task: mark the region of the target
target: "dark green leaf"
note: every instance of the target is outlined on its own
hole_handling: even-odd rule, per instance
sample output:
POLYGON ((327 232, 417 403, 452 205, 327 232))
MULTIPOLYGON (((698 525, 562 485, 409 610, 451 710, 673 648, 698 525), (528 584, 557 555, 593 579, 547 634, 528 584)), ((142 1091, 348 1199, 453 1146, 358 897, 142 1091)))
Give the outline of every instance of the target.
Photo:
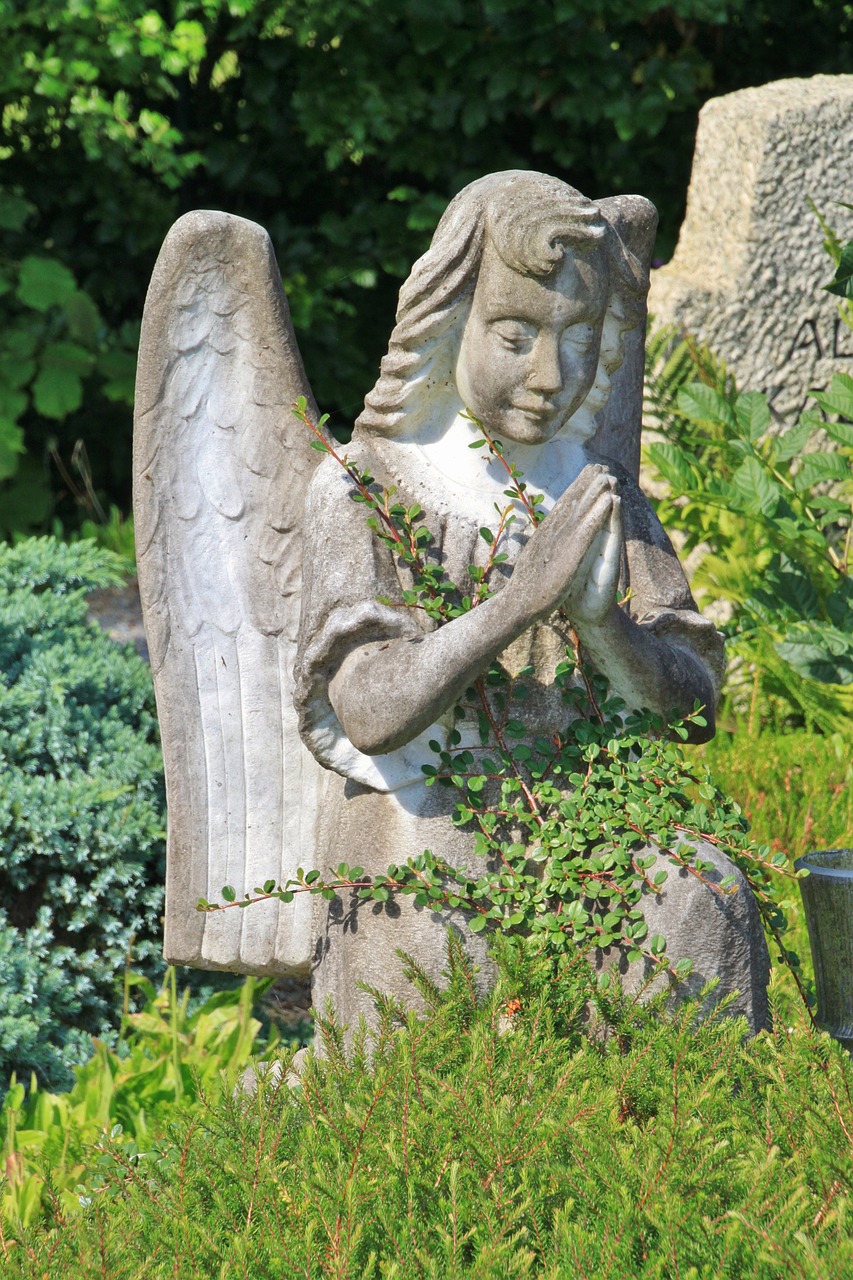
POLYGON ((800 466, 795 477, 796 488, 801 491, 808 489, 816 484, 828 481, 849 479, 850 473, 850 461, 837 452, 816 452, 803 455, 800 466))
POLYGON ((679 411, 692 421, 701 422, 718 422, 733 427, 736 421, 734 412, 730 403, 714 388, 703 383, 693 382, 678 392, 677 403, 679 411))
POLYGON ((787 461, 800 455, 803 451, 817 425, 814 420, 804 416, 796 425, 785 429, 773 442, 773 457, 778 462, 787 461))
POLYGON ((778 483, 757 457, 746 457, 732 477, 732 484, 735 491, 741 496, 743 509, 751 514, 761 514, 766 517, 772 517, 776 512, 782 492, 778 483))
POLYGON ((843 418, 853 420, 853 378, 848 374, 841 373, 833 375, 829 391, 816 392, 812 393, 820 406, 828 415, 836 414, 843 418))
POLYGON ((675 445, 665 442, 651 444, 647 451, 648 459, 670 485, 675 496, 694 491, 696 487, 696 476, 685 453, 675 445))
POLYGON ((789 631, 784 640, 775 644, 776 652, 800 674, 821 683, 848 685, 853 684, 853 636, 828 625, 815 623, 800 631, 789 631))
POLYGON ((7 191, 0 191, 0 230, 9 231, 20 231, 31 213, 35 212, 35 206, 27 200, 20 196, 7 191))
POLYGON ((22 260, 20 269, 19 282, 16 292, 18 299, 27 306, 39 311, 47 311, 50 307, 66 302, 77 289, 76 281, 72 272, 56 259, 30 255, 22 260))
POLYGON ((51 419, 62 419, 82 405, 83 377, 93 365, 93 356, 84 348, 71 342, 56 342, 48 345, 42 353, 40 369, 32 385, 34 406, 38 412, 51 419))
POLYGON ((823 288, 830 293, 845 298, 853 298, 853 240, 843 246, 840 257, 833 280, 823 288))

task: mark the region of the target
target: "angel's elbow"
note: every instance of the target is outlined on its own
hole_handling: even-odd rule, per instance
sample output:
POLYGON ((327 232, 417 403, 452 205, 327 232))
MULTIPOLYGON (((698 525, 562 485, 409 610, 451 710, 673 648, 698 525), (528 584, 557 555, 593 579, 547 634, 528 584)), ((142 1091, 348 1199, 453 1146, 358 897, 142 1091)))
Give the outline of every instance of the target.
POLYGON ((382 756, 402 746, 406 740, 403 734, 383 725, 366 724, 362 721, 351 722, 342 720, 341 725, 350 743, 361 753, 367 756, 382 756))
POLYGON ((363 699, 354 697, 351 690, 342 697, 342 690, 330 689, 332 707, 345 736, 356 750, 367 756, 383 755, 401 745, 400 727, 390 722, 388 716, 370 700, 370 705, 366 705, 363 699))

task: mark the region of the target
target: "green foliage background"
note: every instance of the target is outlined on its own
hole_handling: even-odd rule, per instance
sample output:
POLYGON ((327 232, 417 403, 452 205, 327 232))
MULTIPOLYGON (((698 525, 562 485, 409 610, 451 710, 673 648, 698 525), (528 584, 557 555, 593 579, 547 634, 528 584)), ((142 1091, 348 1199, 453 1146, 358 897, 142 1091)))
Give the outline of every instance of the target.
MULTIPOLYGON (((832 0, 336 0, 68 0, 64 3, 0 1, 0 535, 80 518, 72 500, 75 477, 84 514, 97 515, 96 494, 127 507, 133 371, 142 295, 161 240, 173 219, 190 207, 224 207, 270 228, 315 392, 345 428, 373 380, 391 323, 397 288, 451 195, 482 171, 513 166, 546 168, 593 195, 637 189, 662 211, 661 257, 673 246, 689 170, 697 109, 708 96, 790 75, 848 71, 852 6, 832 0)), ((128 1018, 118 1053, 100 1043, 68 1095, 14 1086, 0 1118, 4 1163, 0 1228, 2 1274, 132 1276, 241 1274, 424 1275, 768 1276, 850 1272, 851 1065, 784 995, 775 1031, 743 1046, 737 1023, 654 1019, 576 981, 507 968, 502 987, 479 1009, 462 959, 455 956, 448 994, 378 1048, 373 1069, 337 1053, 338 1032, 326 1025, 327 1062, 309 1067, 300 1090, 265 1084, 254 1102, 230 1095, 234 1075, 256 1045, 250 985, 192 1014, 168 991, 128 1018), (607 1034, 589 1039, 581 1013, 596 998, 607 1034)), ((114 1029, 126 953, 134 933, 134 966, 156 968, 162 851, 162 787, 149 680, 141 665, 85 625, 83 595, 120 567, 87 547, 29 543, 0 556, 0 830, 7 909, 1 918, 0 1079, 14 1066, 60 1084, 92 1050, 88 1032, 114 1029)), ((848 725, 831 721, 827 733, 722 737, 704 750, 757 823, 757 837, 791 853, 853 840, 848 725)), ((706 400, 683 413, 693 427, 738 426, 737 411, 706 400)), ((780 459, 747 429, 755 475, 780 459)), ((736 506, 716 553, 737 558, 736 506)), ((828 478, 806 473, 802 499, 828 478)))
POLYGON ((673 245, 689 173, 697 108, 710 95, 788 75, 845 71, 852 6, 830 0, 409 0, 162 0, 70 0, 65 4, 0 2, 0 233, 0 533, 43 525, 60 493, 59 513, 66 522, 77 514, 55 469, 46 477, 52 446, 68 464, 75 440, 86 441, 96 490, 127 508, 134 352, 144 290, 159 245, 173 218, 192 207, 218 207, 259 220, 272 232, 313 386, 339 426, 350 423, 374 378, 391 324, 399 282, 424 246, 447 199, 474 176, 499 167, 542 167, 594 195, 634 189, 653 198, 662 212, 661 252, 673 245))

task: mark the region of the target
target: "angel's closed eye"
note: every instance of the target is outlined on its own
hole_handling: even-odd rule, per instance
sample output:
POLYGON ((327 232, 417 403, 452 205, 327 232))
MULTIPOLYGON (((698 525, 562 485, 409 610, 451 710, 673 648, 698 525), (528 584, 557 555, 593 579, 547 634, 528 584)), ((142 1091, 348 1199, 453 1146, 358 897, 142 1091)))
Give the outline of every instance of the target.
POLYGON ((591 324, 579 323, 568 326, 563 332, 561 341, 565 345, 570 346, 577 350, 584 351, 588 350, 593 346, 596 335, 595 329, 591 324))
POLYGON ((530 349, 534 340, 535 334, 533 327, 519 320, 505 319, 492 324, 491 329, 505 349, 516 352, 524 352, 530 349))

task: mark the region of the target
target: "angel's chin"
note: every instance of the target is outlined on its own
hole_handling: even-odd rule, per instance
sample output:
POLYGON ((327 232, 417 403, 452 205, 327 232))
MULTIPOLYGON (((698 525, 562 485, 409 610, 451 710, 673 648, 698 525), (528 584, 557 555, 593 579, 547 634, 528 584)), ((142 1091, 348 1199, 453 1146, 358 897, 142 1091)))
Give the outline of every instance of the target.
POLYGON ((490 432, 499 439, 527 446, 537 446, 546 444, 560 434, 564 424, 556 415, 546 415, 514 408, 501 416, 490 432))

